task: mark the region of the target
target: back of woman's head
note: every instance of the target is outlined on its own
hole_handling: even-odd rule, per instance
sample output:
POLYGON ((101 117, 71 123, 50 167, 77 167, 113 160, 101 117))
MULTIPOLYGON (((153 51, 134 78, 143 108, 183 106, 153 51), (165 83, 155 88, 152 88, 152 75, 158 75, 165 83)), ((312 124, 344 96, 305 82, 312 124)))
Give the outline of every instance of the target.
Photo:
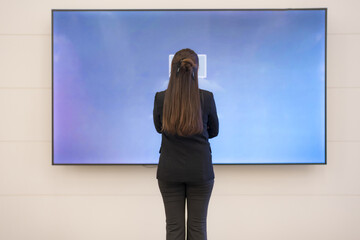
POLYGON ((202 133, 203 129, 203 124, 202 117, 200 96, 198 84, 198 69, 199 63, 197 54, 193 50, 186 48, 177 52, 172 59, 170 80, 166 91, 164 100, 162 125, 163 131, 172 134, 176 134, 180 136, 187 136, 195 134, 202 133))

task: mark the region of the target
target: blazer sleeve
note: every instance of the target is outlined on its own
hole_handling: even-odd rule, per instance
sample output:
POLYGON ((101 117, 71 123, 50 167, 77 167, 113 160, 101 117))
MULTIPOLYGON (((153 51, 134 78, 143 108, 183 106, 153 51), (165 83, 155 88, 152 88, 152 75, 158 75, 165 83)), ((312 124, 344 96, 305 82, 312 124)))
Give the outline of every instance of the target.
POLYGON ((216 106, 213 94, 211 91, 210 106, 210 111, 208 117, 208 130, 209 138, 212 138, 217 136, 219 131, 219 123, 217 113, 216 106))
POLYGON ((161 133, 162 124, 160 116, 160 111, 159 113, 157 105, 158 101, 158 92, 156 92, 154 100, 153 117, 154 124, 155 128, 158 133, 161 133))

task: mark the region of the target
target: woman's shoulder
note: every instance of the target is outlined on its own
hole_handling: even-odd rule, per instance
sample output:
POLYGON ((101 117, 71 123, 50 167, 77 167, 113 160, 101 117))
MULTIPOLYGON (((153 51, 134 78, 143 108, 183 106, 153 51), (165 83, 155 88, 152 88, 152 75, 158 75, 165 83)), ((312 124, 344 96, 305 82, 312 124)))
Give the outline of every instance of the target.
POLYGON ((159 91, 155 93, 155 100, 159 101, 160 100, 164 99, 165 93, 166 90, 162 90, 164 91, 159 91))
MULTIPOLYGON (((214 94, 212 92, 204 89, 199 88, 199 89, 200 94, 204 94, 202 95, 210 97, 214 94)), ((160 99, 159 100, 164 98, 166 90, 162 90, 164 91, 160 91, 156 92, 156 97, 160 99)))
POLYGON ((212 92, 204 89, 200 89, 199 87, 200 93, 204 93, 203 94, 211 96, 212 94, 212 92))
POLYGON ((161 95, 165 94, 165 91, 167 90, 162 90, 164 91, 160 91, 156 92, 157 95, 161 95))
POLYGON ((198 89, 200 90, 200 94, 205 101, 207 102, 211 102, 213 98, 213 93, 210 91, 202 89, 198 89))

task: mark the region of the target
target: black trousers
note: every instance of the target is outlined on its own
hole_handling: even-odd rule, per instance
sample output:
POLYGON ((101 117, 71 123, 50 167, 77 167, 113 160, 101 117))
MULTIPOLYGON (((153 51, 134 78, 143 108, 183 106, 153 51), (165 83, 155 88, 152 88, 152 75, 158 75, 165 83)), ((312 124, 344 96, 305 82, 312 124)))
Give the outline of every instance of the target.
POLYGON ((167 182, 158 179, 158 184, 163 200, 165 209, 166 221, 166 240, 185 240, 185 201, 186 199, 187 211, 187 240, 207 240, 207 213, 209 200, 211 195, 214 183, 214 179, 204 182, 167 182))

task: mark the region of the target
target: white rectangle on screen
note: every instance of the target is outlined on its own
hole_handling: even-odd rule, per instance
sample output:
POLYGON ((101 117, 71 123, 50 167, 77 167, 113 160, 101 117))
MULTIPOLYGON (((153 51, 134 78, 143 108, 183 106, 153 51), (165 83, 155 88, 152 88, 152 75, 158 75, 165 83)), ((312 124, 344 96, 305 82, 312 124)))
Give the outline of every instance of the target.
MULTIPOLYGON (((198 54, 199 62, 199 67, 198 78, 206 78, 207 72, 207 55, 205 54, 198 54)), ((174 56, 174 54, 170 54, 169 57, 169 78, 171 74, 171 63, 174 56)))

